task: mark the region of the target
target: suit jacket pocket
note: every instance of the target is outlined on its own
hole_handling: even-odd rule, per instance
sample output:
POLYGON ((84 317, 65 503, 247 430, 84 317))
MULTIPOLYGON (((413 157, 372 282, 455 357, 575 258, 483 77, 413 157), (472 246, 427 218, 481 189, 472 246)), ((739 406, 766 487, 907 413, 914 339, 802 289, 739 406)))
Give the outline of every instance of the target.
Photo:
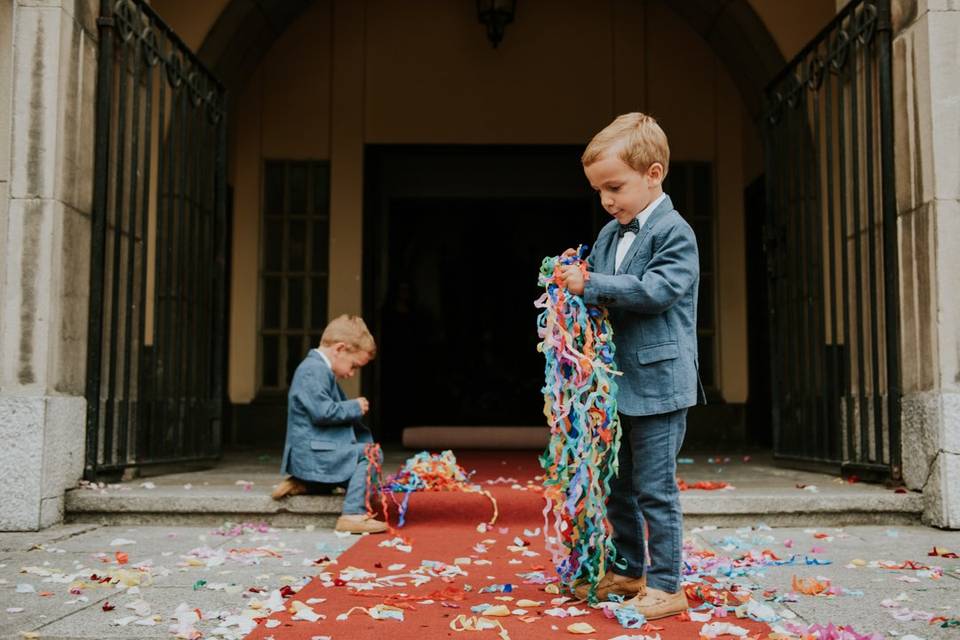
POLYGON ((333 451, 337 450, 338 446, 336 442, 325 440, 310 440, 310 448, 315 451, 333 451))
POLYGON ((640 347, 637 351, 637 360, 638 364, 634 379, 635 383, 634 392, 638 397, 652 400, 661 401, 675 396, 675 366, 678 361, 679 353, 679 348, 676 341, 671 341, 640 347))
POLYGON ((648 365, 657 362, 679 358, 679 348, 676 341, 671 341, 658 344, 644 346, 639 348, 637 352, 638 362, 643 365, 648 365))

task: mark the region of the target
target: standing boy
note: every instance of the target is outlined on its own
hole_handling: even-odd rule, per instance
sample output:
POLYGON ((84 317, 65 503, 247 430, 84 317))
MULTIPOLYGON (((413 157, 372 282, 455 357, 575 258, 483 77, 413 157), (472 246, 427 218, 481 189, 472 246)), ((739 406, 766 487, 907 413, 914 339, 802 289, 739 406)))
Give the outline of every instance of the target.
POLYGON ((357 316, 342 315, 330 322, 323 332, 319 347, 311 350, 295 371, 288 394, 288 413, 286 439, 280 473, 290 474, 273 492, 272 497, 278 500, 287 496, 308 493, 312 488, 347 485, 341 516, 335 525, 336 531, 356 533, 380 533, 387 530, 387 524, 366 515, 365 500, 368 463, 365 453, 365 444, 373 442, 372 433, 359 419, 369 411, 369 403, 363 396, 349 401, 337 381, 351 377, 374 357, 377 345, 363 320, 357 316))
MULTIPOLYGON (((685 612, 688 603, 681 587, 682 545, 682 515, 676 478, 676 460, 685 435, 687 408, 705 400, 698 372, 696 321, 699 274, 699 259, 695 235, 661 187, 669 166, 669 147, 665 133, 653 118, 641 113, 628 113, 617 118, 591 140, 581 159, 590 185, 599 192, 602 206, 614 219, 602 228, 590 254, 586 279, 576 265, 566 267, 563 274, 569 292, 583 296, 587 303, 608 307, 616 346, 616 361, 623 372, 617 398, 622 431, 618 476, 612 483, 607 509, 618 554, 616 565, 598 582, 597 595, 602 602, 611 594, 634 597, 628 603, 651 620, 685 612)), ((581 584, 574 591, 584 599, 590 585, 581 584)))

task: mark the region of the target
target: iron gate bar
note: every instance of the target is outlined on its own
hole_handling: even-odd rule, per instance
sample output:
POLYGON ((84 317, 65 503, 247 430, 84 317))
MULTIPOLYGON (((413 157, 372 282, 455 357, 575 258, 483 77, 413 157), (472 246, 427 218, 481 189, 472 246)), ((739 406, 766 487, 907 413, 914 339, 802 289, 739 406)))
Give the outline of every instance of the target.
MULTIPOLYGON (((93 211, 91 231, 91 261, 88 316, 88 344, 85 393, 87 400, 87 423, 85 477, 93 479, 98 458, 101 373, 100 360, 102 345, 103 277, 105 263, 105 253, 104 249, 106 224, 105 215, 108 164, 107 141, 110 122, 110 96, 108 92, 98 90, 96 97, 93 211)), ((100 0, 100 16, 97 21, 99 41, 97 69, 97 87, 112 86, 113 66, 113 19, 110 15, 110 0, 100 0)))
POLYGON ((98 54, 95 149, 94 205, 92 222, 87 395, 87 444, 85 474, 88 479, 129 467, 192 460, 207 460, 219 455, 223 387, 225 263, 225 214, 225 94, 222 86, 143 0, 101 0, 98 24, 101 45, 98 54), (148 263, 153 248, 153 345, 146 345, 148 263), (154 80, 159 83, 157 105, 158 127, 153 127, 154 80), (154 199, 150 199, 153 166, 158 172, 154 199), (150 210, 156 213, 151 237, 150 210))
POLYGON ((881 131, 887 131, 887 135, 881 136, 881 173, 889 180, 884 180, 881 186, 883 214, 884 280, 884 296, 885 330, 888 411, 889 445, 893 477, 899 479, 901 475, 901 396, 900 327, 899 256, 897 238, 897 214, 895 197, 893 128, 892 69, 891 51, 892 43, 892 27, 889 0, 883 0, 877 20, 879 110, 881 131))
MULTIPOLYGON (((141 281, 144 293, 147 289, 147 282, 149 249, 149 215, 151 180, 150 159, 152 155, 152 131, 153 83, 149 80, 158 59, 149 57, 151 54, 146 47, 142 52, 146 66, 144 127, 145 131, 145 141, 143 155, 143 186, 141 190, 141 236, 144 247, 141 265, 141 281)), ((148 408, 152 399, 152 394, 146 392, 148 383, 145 372, 154 363, 148 356, 148 350, 146 346, 146 303, 139 306, 139 319, 140 351, 138 360, 137 391, 138 404, 137 411, 139 430, 137 441, 138 458, 145 458, 150 450, 145 445, 150 439, 153 426, 148 416, 148 408)), ((148 35, 152 33, 151 27, 147 26, 143 34, 145 42, 148 35)), ((162 119, 160 128, 162 132, 162 119)))
POLYGON ((778 459, 806 463, 822 463, 899 477, 900 470, 900 408, 897 248, 894 191, 889 0, 853 0, 768 84, 763 126, 767 173, 767 229, 764 233, 770 287, 771 381, 774 387, 773 416, 775 453, 778 459))

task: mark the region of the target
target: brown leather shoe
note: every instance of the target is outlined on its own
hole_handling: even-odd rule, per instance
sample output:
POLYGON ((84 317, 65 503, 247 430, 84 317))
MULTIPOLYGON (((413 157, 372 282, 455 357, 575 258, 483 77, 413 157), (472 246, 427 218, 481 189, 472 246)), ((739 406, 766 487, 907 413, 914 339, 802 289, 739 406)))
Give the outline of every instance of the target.
POLYGON ((634 608, 648 620, 653 620, 679 614, 688 610, 688 601, 683 589, 676 593, 669 593, 653 588, 647 588, 646 595, 639 595, 623 603, 624 607, 628 606, 634 608))
POLYGON ((373 534, 386 532, 389 529, 386 523, 365 514, 353 514, 349 515, 341 515, 338 519, 335 526, 336 531, 344 533, 369 533, 373 534))
POLYGON ((288 496, 301 495, 307 493, 307 486, 301 481, 293 477, 289 477, 281 482, 270 495, 275 500, 280 500, 288 496))
MULTIPOLYGON (((617 574, 608 570, 597 586, 596 593, 598 601, 603 602, 607 601, 610 593, 627 597, 642 596, 646 593, 646 577, 634 578, 617 574)), ((587 600, 590 587, 590 583, 584 582, 574 586, 574 595, 581 600, 587 600)))

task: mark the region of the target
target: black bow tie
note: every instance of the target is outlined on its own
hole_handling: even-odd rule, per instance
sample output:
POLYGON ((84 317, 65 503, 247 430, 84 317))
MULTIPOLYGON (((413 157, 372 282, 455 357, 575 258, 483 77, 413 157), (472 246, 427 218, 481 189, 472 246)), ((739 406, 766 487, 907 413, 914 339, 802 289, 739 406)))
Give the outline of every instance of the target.
POLYGON ((619 237, 622 238, 627 232, 631 232, 635 234, 639 233, 640 226, 638 220, 635 218, 628 223, 619 225, 619 237))

